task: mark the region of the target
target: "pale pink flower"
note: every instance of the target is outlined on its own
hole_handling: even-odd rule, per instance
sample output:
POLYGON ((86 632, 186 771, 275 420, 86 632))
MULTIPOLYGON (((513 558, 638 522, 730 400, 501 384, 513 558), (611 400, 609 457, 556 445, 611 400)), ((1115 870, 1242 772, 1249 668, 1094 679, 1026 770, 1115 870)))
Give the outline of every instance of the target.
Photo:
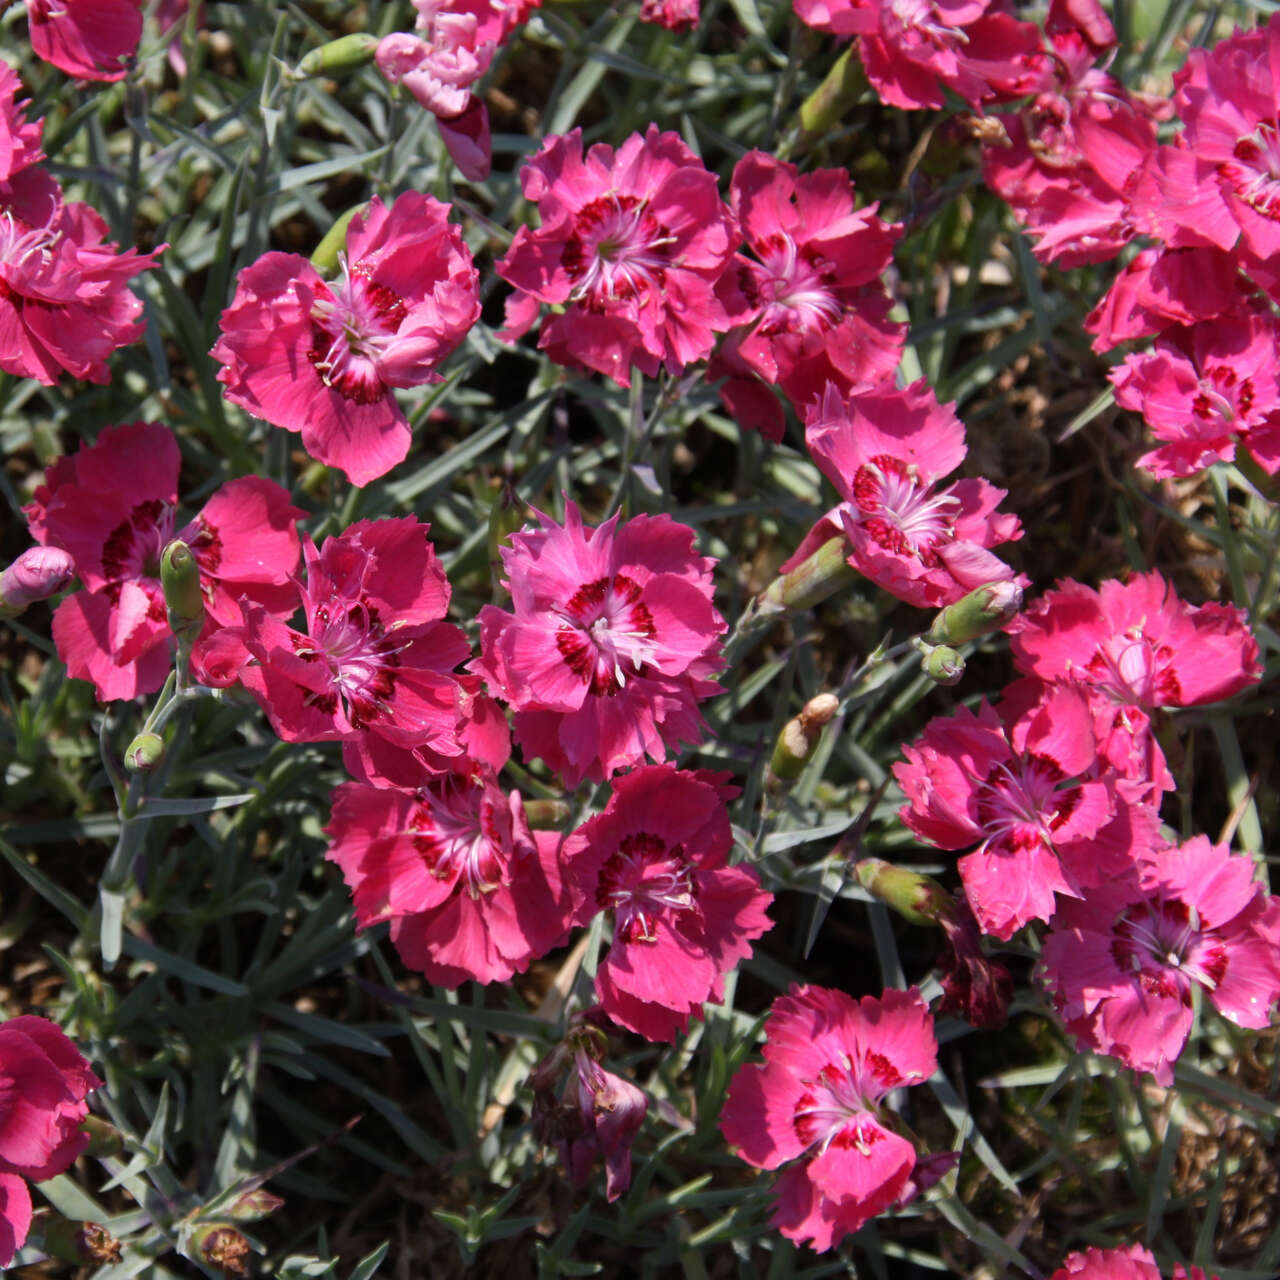
POLYGON ((1231 461, 1241 443, 1269 473, 1280 467, 1280 384, 1276 381, 1280 358, 1280 328, 1270 314, 1257 307, 1239 307, 1231 314, 1190 327, 1165 329, 1150 352, 1131 356, 1110 372, 1118 404, 1141 414, 1157 439, 1166 442, 1141 458, 1136 464, 1160 478, 1191 476, 1218 461, 1231 461))
POLYGON ((893 1089, 923 1082, 937 1069, 937 1046, 929 1011, 918 990, 886 990, 880 999, 868 996, 856 1001, 842 991, 800 985, 775 1001, 765 1027, 764 1065, 744 1065, 733 1078, 720 1120, 721 1131, 743 1159, 756 1167, 772 1170, 787 1166, 777 1181, 773 1223, 789 1240, 808 1241, 815 1250, 826 1251, 880 1213, 908 1202, 955 1165, 955 1156, 921 1162, 915 1147, 884 1114, 884 1101, 893 1089))
POLYGON ((892 594, 917 607, 938 608, 952 603, 980 585, 1015 578, 1013 570, 987 548, 1022 537, 1017 517, 995 513, 1004 492, 981 479, 961 479, 942 489, 937 483, 958 466, 965 456, 964 428, 950 405, 942 407, 922 380, 901 391, 890 383, 844 396, 831 385, 808 421, 805 436, 814 459, 844 500, 821 519, 781 569, 787 572, 827 541, 843 533, 849 544, 848 564, 892 594))
POLYGON ((1017 687, 998 712, 984 701, 976 714, 966 708, 930 721, 917 743, 903 748, 906 761, 893 767, 908 802, 899 813, 902 820, 921 839, 947 850, 973 849, 957 862, 965 892, 983 932, 1005 939, 1033 919, 1048 920, 1055 908, 1055 893, 1074 896, 1129 866, 1138 853, 1152 847, 1158 823, 1153 809, 1127 800, 1114 773, 1105 770, 1095 732, 1093 711, 1084 693, 1069 685, 1035 690, 1017 687))
POLYGON ((143 27, 142 0, 26 0, 31 44, 36 55, 69 75, 86 80, 110 82, 123 79, 137 50, 143 27))
POLYGON ((883 102, 907 109, 945 106, 944 89, 949 89, 973 105, 985 100, 1020 96, 1042 80, 1039 28, 1030 23, 1017 21, 987 0, 795 0, 795 12, 809 26, 838 35, 859 37, 859 50, 867 75, 883 102))
POLYGON ((424 777, 414 790, 345 783, 334 790, 328 859, 338 864, 350 889, 359 928, 389 920, 392 940, 404 963, 437 984, 455 988, 470 978, 483 983, 505 981, 559 943, 569 930, 573 911, 557 854, 562 837, 554 832, 531 832, 518 794, 502 792, 492 771, 479 766, 436 777, 424 777))
POLYGON ((211 354, 225 366, 218 374, 229 399, 259 418, 301 434, 304 447, 315 459, 341 469, 359 486, 385 474, 408 454, 412 435, 394 390, 441 380, 436 368, 457 347, 479 315, 478 278, 460 231, 448 221, 450 207, 418 192, 405 192, 389 210, 375 196, 367 213, 351 222, 339 279, 327 284, 304 257, 269 252, 241 273, 233 303, 221 316, 222 333, 211 354))
POLYGON ((33 1212, 25 1181, 44 1181, 65 1172, 88 1143, 88 1135, 79 1129, 88 1112, 87 1094, 102 1085, 79 1050, 54 1023, 35 1015, 22 1015, 0 1023, 0 1267, 6 1267, 25 1240, 33 1212))
POLYGON ((1042 952, 1042 974, 1066 1027, 1081 1048, 1113 1056, 1137 1071, 1150 1071, 1161 1086, 1173 1083, 1173 1066, 1187 1040, 1194 1018, 1192 991, 1196 985, 1219 1012, 1236 1025, 1252 1029, 1266 1028, 1280 992, 1280 965, 1273 942, 1280 904, 1255 881, 1253 861, 1201 836, 1143 858, 1128 876, 1114 876, 1090 889, 1083 901, 1063 901, 1053 919, 1042 952))
POLYGON ((585 903, 583 923, 600 909, 613 912, 613 943, 596 970, 596 995, 609 1018, 651 1040, 674 1040, 705 1002, 722 1000, 724 977, 751 952, 750 943, 773 926, 765 911, 772 899, 752 867, 726 865, 733 840, 725 803, 724 776, 646 765, 617 779, 607 808, 568 837, 563 853, 568 873, 585 903))
POLYGON ((180 456, 173 432, 159 423, 135 423, 105 428, 94 443, 52 465, 26 512, 36 541, 69 553, 85 590, 66 598, 55 611, 52 636, 70 675, 92 681, 101 700, 130 698, 160 689, 170 668, 169 628, 159 574, 160 553, 176 537, 188 543, 197 561, 210 629, 240 622, 240 600, 248 596, 267 609, 288 614, 297 604, 289 581, 300 555, 296 521, 302 514, 277 484, 257 476, 238 478, 220 487, 195 517, 184 523, 176 512, 180 456))
POLYGON ((317 549, 308 536, 303 547, 307 577, 300 589, 307 627, 305 634, 291 628, 260 606, 243 601, 243 643, 254 660, 240 671, 240 680, 258 699, 278 736, 287 741, 345 740, 366 733, 376 734, 401 747, 425 746, 444 756, 458 756, 463 749, 457 738, 464 697, 453 669, 471 653, 461 630, 443 620, 451 590, 428 537, 429 527, 411 517, 358 522, 317 549))
POLYGON ((634 134, 617 150, 598 143, 583 156, 581 130, 550 138, 520 170, 524 198, 538 205, 542 226, 536 231, 522 226, 496 271, 518 291, 508 302, 506 338, 519 337, 535 322, 541 302, 558 309, 542 326, 538 345, 557 363, 595 370, 628 387, 632 365, 651 377, 663 367, 673 375, 710 354, 716 335, 732 324, 714 290, 739 240, 732 216, 719 195, 716 179, 676 134, 651 125, 645 135, 634 134))
POLYGON ((563 526, 535 511, 541 528, 514 533, 501 551, 513 612, 486 605, 480 613, 482 655, 471 666, 485 677, 493 693, 515 709, 514 735, 527 754, 540 756, 573 787, 586 778, 600 781, 627 766, 664 758, 677 744, 699 742, 705 730, 696 703, 720 690, 711 678, 723 664, 718 651, 725 623, 712 604, 712 561, 695 554, 693 531, 664 516, 638 516, 622 524, 617 514, 599 528, 584 527, 578 507, 570 501, 563 526))
POLYGON ((736 164, 731 184, 731 206, 755 260, 738 253, 716 287, 720 297, 738 325, 712 363, 710 376, 731 375, 720 393, 740 425, 759 429, 770 439, 781 440, 783 423, 780 405, 755 380, 778 385, 799 409, 830 382, 843 391, 890 376, 899 362, 906 326, 888 320, 891 300, 882 280, 902 228, 876 218, 876 204, 855 212, 852 182, 844 170, 822 169, 803 176, 791 165, 754 150, 736 164))

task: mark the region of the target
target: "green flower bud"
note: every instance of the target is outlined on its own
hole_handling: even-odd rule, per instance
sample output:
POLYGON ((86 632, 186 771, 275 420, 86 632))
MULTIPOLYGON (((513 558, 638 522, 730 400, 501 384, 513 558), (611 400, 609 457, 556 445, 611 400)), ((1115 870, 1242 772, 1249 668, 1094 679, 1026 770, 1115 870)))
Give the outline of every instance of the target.
POLYGON ((310 51, 301 60, 287 75, 288 79, 294 82, 317 76, 340 76, 359 69, 373 61, 379 41, 377 37, 367 33, 357 33, 342 37, 310 51))
POLYGON ((857 579, 857 574, 847 563, 848 546, 845 537, 837 537, 827 541, 798 566, 777 578, 759 598, 758 611, 765 616, 788 612, 796 612, 812 608, 843 588, 852 586, 857 579))
POLYGON ((348 226, 355 216, 367 209, 367 203, 363 202, 350 208, 333 223, 310 257, 311 264, 320 275, 331 276, 338 267, 341 253, 345 251, 348 226))
POLYGON ((261 1187, 243 1194, 231 1205, 230 1215, 236 1222, 253 1222, 269 1216, 284 1206, 285 1200, 261 1187))
POLYGON ((868 87, 868 82, 860 59, 854 56, 851 46, 840 55, 821 84, 802 104, 799 114, 799 127, 804 134, 817 135, 828 133, 840 123, 868 87))
POLYGON ((120 1155, 124 1148, 123 1136, 114 1126, 100 1117, 91 1114, 85 1117, 79 1127, 80 1131, 89 1135, 89 1143, 85 1150, 85 1154, 98 1159, 120 1155))
POLYGON ((162 737, 154 733, 146 732, 137 735, 130 744, 125 753, 124 765, 129 771, 137 773, 149 773, 159 766, 165 755, 165 744, 162 737))
POLYGON ((839 707, 839 701, 834 694, 822 693, 810 700, 798 715, 786 723, 777 740, 769 766, 770 780, 776 784, 793 781, 798 778, 809 761, 823 729, 834 717, 839 707))
POLYGON ((566 802, 555 800, 524 800, 523 805, 526 818, 531 828, 541 830, 554 830, 563 829, 568 823, 572 810, 566 802))
POLYGON ((951 896, 940 883, 930 877, 910 871, 878 858, 861 858, 852 867, 860 886, 912 923, 926 925, 935 924, 952 909, 953 901, 951 896))
POLYGON ((201 588, 199 565, 186 542, 175 539, 166 546, 161 557, 160 575, 170 626, 176 635, 198 631, 204 620, 204 604, 201 588))
POLYGON ((930 644, 954 646, 972 640, 1001 628, 1016 615, 1022 606, 1023 592, 1019 584, 1010 579, 985 584, 970 592, 960 600, 940 611, 925 638, 930 644))
POLYGON ((953 648, 942 645, 937 646, 923 645, 921 649, 922 653, 922 670, 933 680, 940 685, 949 686, 958 683, 964 675, 965 665, 962 655, 953 648))

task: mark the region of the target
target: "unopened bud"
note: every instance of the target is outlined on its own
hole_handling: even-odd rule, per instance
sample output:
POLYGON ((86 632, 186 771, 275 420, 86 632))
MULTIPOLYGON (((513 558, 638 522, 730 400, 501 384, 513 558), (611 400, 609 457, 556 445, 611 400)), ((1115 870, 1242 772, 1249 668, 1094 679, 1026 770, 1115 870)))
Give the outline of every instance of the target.
POLYGON ((231 1218, 238 1222, 253 1222, 269 1216, 284 1206, 285 1200, 261 1187, 241 1195, 234 1203, 229 1211, 231 1218))
POLYGON ((82 1121, 79 1127, 81 1132, 88 1134, 89 1142, 84 1153, 92 1158, 100 1159, 118 1156, 124 1150, 124 1140, 119 1130, 102 1118, 94 1115, 88 1115, 82 1121))
POLYGON ((378 38, 368 33, 357 33, 342 37, 310 51, 301 60, 288 74, 287 78, 292 81, 298 81, 316 76, 338 76, 357 70, 373 61, 378 44, 378 38))
POLYGON ((43 1219, 43 1250, 49 1256, 79 1266, 98 1266, 121 1261, 121 1247, 118 1241, 98 1223, 73 1221, 51 1213, 43 1219))
POLYGON ((879 900, 892 908, 909 921, 916 924, 937 924, 945 913, 951 909, 952 896, 933 878, 900 867, 878 858, 861 858, 853 866, 854 873, 860 885, 879 900))
POLYGON ((972 640, 1001 628, 1020 611, 1023 601, 1023 590, 1015 580, 1002 580, 984 584, 939 612, 925 638, 930 644, 954 646, 972 640))
POLYGON ((797 716, 788 721, 777 739, 768 770, 774 780, 781 782, 792 781, 799 777, 812 755, 823 729, 834 717, 839 707, 839 699, 831 693, 822 693, 811 699, 797 716))
POLYGON ((339 264, 341 253, 345 250, 348 227, 353 218, 367 208, 367 203, 363 202, 350 208, 333 223, 310 257, 311 264, 320 275, 328 276, 335 272, 339 264))
POLYGON ((828 540, 800 564, 787 573, 778 577, 759 598, 758 607, 762 615, 801 611, 815 606, 843 588, 853 585, 858 576, 847 562, 848 546, 846 539, 842 536, 828 540))
POLYGON ((74 560, 66 551, 55 547, 34 546, 24 552, 0 574, 0 617, 15 617, 22 613, 29 604, 45 599, 59 592, 68 584, 75 574, 74 560))
POLYGON ((161 557, 161 581, 168 614, 169 625, 176 634, 187 633, 198 630, 204 619, 204 603, 201 591, 199 566, 192 551, 185 542, 175 539, 166 546, 161 557))
POLYGON ((799 111, 799 127, 804 134, 817 135, 828 133, 847 115, 849 109, 867 88, 867 78, 860 59, 853 55, 853 48, 845 50, 835 62, 820 86, 805 100, 799 111))
POLYGON ((248 1262, 251 1252, 251 1245, 247 1238, 233 1226, 223 1223, 207 1223, 196 1228, 192 1234, 189 1247, 195 1260, 222 1271, 226 1275, 244 1276, 248 1274, 248 1262))
POLYGON ((510 547, 510 535, 520 530, 529 519, 529 507, 518 494, 511 480, 504 480, 502 487, 490 509, 488 527, 488 554, 495 597, 505 596, 505 590, 500 585, 504 570, 501 552, 504 547, 510 547))
POLYGON ((572 811, 570 806, 565 801, 551 800, 524 800, 523 805, 524 812, 531 828, 539 830, 555 830, 562 829, 568 824, 572 811))
POLYGON ((921 668, 926 675, 940 685, 949 686, 958 683, 964 674, 965 664, 962 655, 953 648, 943 645, 934 646, 923 645, 921 668))
POLYGON ((126 750, 124 760, 125 766, 129 771, 137 773, 149 773, 159 766, 165 755, 165 744, 162 737, 154 733, 146 732, 137 735, 126 750))

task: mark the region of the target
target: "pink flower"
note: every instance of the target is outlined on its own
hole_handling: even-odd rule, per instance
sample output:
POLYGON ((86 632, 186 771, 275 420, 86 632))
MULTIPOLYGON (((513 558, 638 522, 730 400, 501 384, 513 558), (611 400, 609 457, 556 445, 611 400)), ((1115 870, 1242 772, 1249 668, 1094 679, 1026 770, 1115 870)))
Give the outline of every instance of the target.
POLYGON ((1194 706, 1229 698, 1262 677, 1258 646, 1240 609, 1213 603, 1197 606, 1186 605, 1158 572, 1134 575, 1125 583, 1110 578, 1096 591, 1069 579, 1028 607, 1008 629, 1017 668, 1044 681, 1069 679, 1099 690, 1114 704, 1150 712, 1159 708, 1194 706))
POLYGON ((1237 443, 1242 444, 1269 473, 1280 467, 1280 413, 1275 406, 1280 394, 1276 371, 1280 360, 1280 330, 1272 317, 1257 307, 1240 307, 1231 314, 1187 328, 1166 328, 1150 353, 1130 356, 1109 374, 1120 406, 1141 413, 1155 436, 1166 443, 1140 459, 1138 465, 1160 478, 1191 476, 1216 462, 1233 460, 1237 443))
POLYGON ((23 1015, 0 1024, 0 1267, 7 1266, 25 1239, 31 1218, 31 1203, 24 1180, 40 1181, 55 1177, 70 1167, 89 1140, 78 1128, 88 1112, 87 1094, 102 1085, 85 1059, 58 1026, 39 1016, 23 1015))
POLYGON ((558 848, 562 838, 554 832, 531 832, 518 793, 504 794, 490 769, 479 768, 426 779, 415 790, 377 788, 356 783, 341 784, 334 792, 328 859, 339 866, 351 892, 360 929, 389 919, 392 939, 404 963, 437 984, 455 988, 469 978, 484 983, 505 981, 559 943, 571 926, 572 906, 562 884, 558 848))
POLYGON ((1277 124, 1280 90, 1271 68, 1280 56, 1280 15, 1274 15, 1264 29, 1236 33, 1210 50, 1192 49, 1182 70, 1175 75, 1175 112, 1185 127, 1174 143, 1160 150, 1158 175, 1163 199, 1155 215, 1165 230, 1165 241, 1175 247, 1213 244, 1228 251, 1241 239, 1251 252, 1264 259, 1280 251, 1280 179, 1276 163, 1280 153, 1280 128, 1277 124))
MULTIPOLYGON (((1053 1273, 1049 1280, 1162 1280, 1155 1257, 1142 1245, 1134 1245, 1109 1249, 1091 1248, 1067 1256, 1062 1267, 1053 1273)), ((1205 1271, 1198 1267, 1187 1269, 1180 1263, 1174 1267, 1173 1280, 1206 1280, 1205 1271)))
POLYGON ((495 695, 515 708, 515 737, 527 753, 540 756, 573 787, 586 778, 599 781, 648 757, 661 761, 677 743, 700 742, 704 728, 696 703, 720 690, 710 677, 720 668, 719 639, 726 625, 712 604, 712 561, 695 554, 693 531, 665 516, 638 516, 622 525, 616 515, 599 528, 584 527, 578 507, 569 502, 564 527, 536 511, 541 528, 513 534, 501 552, 514 612, 487 605, 480 612, 482 656, 471 665, 486 679, 495 695))
POLYGON ((87 204, 62 202, 56 185, 42 169, 27 168, 11 186, 10 200, 0 199, 0 369, 52 386, 64 371, 81 380, 105 384, 110 379, 106 359, 118 348, 134 341, 142 334, 141 303, 127 288, 128 280, 152 266, 160 249, 141 255, 132 249, 122 253, 105 240, 108 226, 87 204))
POLYGON ((884 103, 908 109, 945 106, 944 87, 974 105, 994 97, 1016 97, 1034 87, 1042 76, 1039 68, 1040 32, 1032 23, 1019 22, 1003 12, 988 12, 991 0, 795 0, 795 12, 809 26, 838 35, 856 35, 867 76, 884 103))
POLYGON ((530 1082, 534 1090, 533 1130, 543 1143, 554 1143, 573 1184, 586 1187, 595 1158, 603 1155, 606 1167, 606 1199, 612 1203, 629 1188, 631 1179, 631 1146, 647 1114, 648 1096, 634 1084, 604 1069, 600 1064, 605 1048, 603 1033, 590 1023, 598 1008, 577 1016, 566 1037, 531 1073, 530 1082), (569 1058, 572 1062, 562 1101, 557 1099, 558 1080, 569 1058))
POLYGON ((1274 947, 1280 904, 1255 881, 1253 861, 1201 836, 1143 859, 1129 876, 1111 878, 1092 889, 1083 901, 1064 901, 1055 915, 1043 948, 1042 975, 1066 1026, 1082 1048, 1113 1056, 1137 1071, 1150 1071, 1161 1086, 1173 1083, 1173 1065, 1185 1045, 1194 1017, 1192 990, 1198 984, 1208 1001, 1232 1023, 1255 1030, 1267 1026, 1280 992, 1280 968, 1274 947))
POLYGON ((0 58, 0 201, 3 197, 4 186, 13 175, 41 161, 44 157, 41 149, 42 121, 26 121, 25 108, 30 104, 25 100, 19 101, 18 96, 22 90, 20 79, 7 62, 0 58))
POLYGON ((796 167, 754 150, 736 164, 731 184, 731 206, 757 262, 738 253, 716 288, 729 313, 742 322, 711 367, 712 377, 726 372, 740 376, 726 384, 721 394, 742 425, 757 427, 770 439, 781 440, 783 416, 774 399, 763 393, 774 409, 763 420, 749 409, 763 390, 737 384, 743 374, 780 386, 798 408, 831 381, 842 391, 889 376, 898 364, 906 326, 888 320, 891 301, 880 277, 892 262, 893 248, 902 228, 875 217, 876 205, 855 212, 852 184, 846 171, 827 169, 800 176, 796 167))
POLYGON ((699 0, 643 0, 640 15, 641 21, 659 25, 671 31, 682 32, 691 30, 698 25, 700 14, 699 0))
POLYGON ((944 850, 974 849, 957 863, 965 892, 983 932, 1005 939, 1032 919, 1047 920, 1054 913, 1055 893, 1073 896, 1128 867, 1137 853, 1152 846, 1158 824, 1152 809, 1129 803, 1118 789, 1116 775, 1103 772, 1091 708, 1084 692, 1070 686, 1046 687, 1033 702, 1030 688, 1016 689, 999 714, 984 701, 976 714, 962 707, 951 716, 932 719, 915 746, 904 747, 906 762, 893 767, 908 802, 899 815, 916 836, 944 850))
POLYGON ((383 475, 408 454, 412 435, 393 390, 441 380, 435 370, 458 345, 479 315, 477 275, 458 229, 448 222, 450 207, 418 192, 405 192, 389 210, 375 196, 367 213, 350 223, 340 279, 329 284, 299 255, 270 252, 241 273, 235 298, 222 317, 222 333, 211 354, 225 366, 218 374, 228 398, 255 416, 302 435, 303 446, 317 460, 341 469, 359 486, 383 475))
POLYGON ((28 21, 32 47, 37 56, 78 79, 109 82, 123 79, 137 50, 143 27, 141 0, 27 0, 28 21))
POLYGON ((718 194, 716 179, 676 134, 651 126, 643 137, 635 133, 617 150, 598 143, 583 156, 581 130, 550 138, 520 172, 524 198, 537 204, 543 225, 536 232, 522 226, 496 271, 519 291, 508 301, 506 338, 517 338, 536 321, 539 303, 551 304, 560 312, 542 325, 539 344, 558 364, 593 369, 628 387, 632 364, 651 377, 663 366, 673 375, 710 354, 717 333, 727 330, 731 323, 715 293, 715 284, 738 242, 733 218, 718 194))
POLYGON ((922 380, 901 391, 889 384, 843 396, 830 386, 808 422, 806 437, 815 461, 844 499, 821 519, 782 568, 785 573, 842 531, 850 543, 849 563, 866 577, 907 603, 926 608, 941 608, 987 582, 1014 579, 1014 572, 987 548, 1022 536, 1016 516, 995 514, 1004 492, 979 479, 962 479, 941 490, 936 483, 959 465, 965 455, 964 429, 950 406, 941 406, 922 380))
POLYGON ((456 737, 464 698, 452 669, 470 654, 461 630, 443 621, 451 591, 428 537, 428 525, 406 518, 358 522, 317 548, 308 537, 303 544, 307 581, 300 589, 308 631, 295 631, 259 605, 243 602, 243 643, 256 662, 243 668, 239 679, 258 699, 279 737, 286 741, 344 740, 369 732, 407 749, 423 745, 445 756, 458 756, 462 749, 456 737))
POLYGON ((720 1121, 721 1131, 748 1164, 772 1170, 788 1165, 778 1179, 772 1224, 791 1240, 808 1240, 816 1251, 826 1251, 880 1213, 906 1203, 955 1163, 950 1156, 923 1171, 914 1145, 882 1119, 881 1105, 893 1089, 923 1082, 937 1069, 937 1046, 928 1010, 918 990, 886 990, 880 999, 868 996, 857 1002, 842 991, 800 985, 775 1001, 765 1027, 764 1065, 744 1065, 734 1077, 720 1121))
POLYGON ((598 908, 614 912, 613 944, 596 971, 596 995, 609 1018, 649 1039, 673 1041, 706 1001, 721 1001, 724 977, 751 951, 750 943, 773 926, 765 911, 773 896, 761 888, 758 874, 750 867, 726 865, 732 840, 721 775, 681 771, 669 765, 644 766, 617 779, 606 810, 583 825, 565 842, 564 859, 579 894, 587 901, 586 919, 598 908))
POLYGON ((220 487, 193 520, 180 525, 176 509, 180 456, 172 431, 159 423, 135 423, 103 429, 95 443, 51 466, 27 513, 34 538, 70 554, 85 590, 64 599, 54 614, 52 635, 71 676, 93 681, 100 700, 131 698, 160 689, 170 668, 169 629, 159 575, 159 558, 167 543, 177 537, 189 544, 200 568, 202 589, 211 627, 240 622, 239 600, 247 595, 266 608, 291 612, 296 600, 287 583, 297 564, 300 546, 294 521, 304 513, 291 506, 284 489, 261 477, 242 477, 220 487))

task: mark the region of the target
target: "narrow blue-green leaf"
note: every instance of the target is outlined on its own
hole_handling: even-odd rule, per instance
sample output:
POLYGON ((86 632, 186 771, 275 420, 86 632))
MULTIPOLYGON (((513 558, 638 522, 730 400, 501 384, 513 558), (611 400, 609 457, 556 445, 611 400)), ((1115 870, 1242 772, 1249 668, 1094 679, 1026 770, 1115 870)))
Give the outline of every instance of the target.
POLYGON ((250 991, 245 986, 132 935, 127 935, 123 941, 123 952, 132 958, 155 965, 157 969, 175 978, 212 991, 235 997, 249 997, 250 991))
POLYGON ((80 933, 86 929, 90 910, 57 885, 36 867, 28 863, 8 842, 0 838, 0 854, 26 883, 69 920, 80 933))

